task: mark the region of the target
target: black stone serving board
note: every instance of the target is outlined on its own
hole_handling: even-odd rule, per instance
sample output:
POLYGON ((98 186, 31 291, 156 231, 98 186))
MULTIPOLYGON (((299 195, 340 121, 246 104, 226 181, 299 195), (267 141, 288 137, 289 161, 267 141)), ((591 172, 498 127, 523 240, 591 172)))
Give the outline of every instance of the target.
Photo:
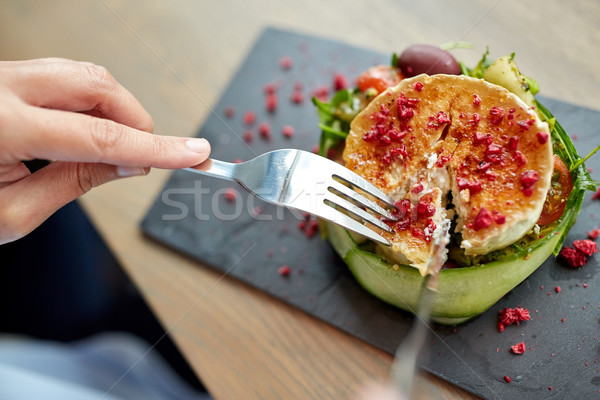
MULTIPOLYGON (((411 325, 413 317, 374 298, 359 286, 331 247, 317 235, 309 238, 297 226, 303 217, 254 199, 237 184, 176 170, 143 220, 142 229, 146 235, 209 266, 241 280, 393 355, 411 325), (284 265, 291 267, 289 276, 280 275, 277 270, 284 265), (227 190, 236 192, 236 200, 226 200, 227 190)), ((420 361, 421 367, 477 395, 491 399, 600 398, 600 279, 597 275, 600 256, 595 256, 581 269, 568 269, 551 257, 536 272, 484 314, 457 327, 434 326, 420 361), (518 326, 509 326, 502 334, 497 330, 498 310, 517 305, 529 308, 533 319, 518 326), (509 346, 525 341, 527 351, 521 355, 512 354, 509 346), (505 383, 504 376, 512 377, 512 383, 505 383)), ((332 89, 334 73, 342 73, 351 85, 361 71, 375 64, 388 62, 388 56, 333 41, 270 28, 263 32, 197 135, 211 141, 213 158, 227 161, 244 160, 276 148, 296 148, 311 150, 319 141, 318 118, 309 98, 320 86, 332 89), (274 82, 279 105, 274 113, 266 112, 264 88, 274 82), (271 138, 265 141, 258 132, 258 125, 264 122, 271 126, 271 138), (302 104, 293 103, 290 98, 300 84, 305 98, 302 104), (256 120, 252 127, 244 124, 243 115, 246 111, 255 112, 256 120), (296 130, 290 139, 281 134, 281 128, 289 124, 296 130), (281 66, 281 57, 289 57, 292 65, 287 70, 281 66), (247 144, 242 138, 246 131, 253 131, 253 140, 247 144), (226 116, 228 106, 234 110, 234 117, 226 116)), ((580 153, 586 154, 599 143, 600 112, 544 98, 543 102, 570 133, 580 153)), ((593 201, 588 193, 582 211, 566 242, 586 238, 586 233, 599 225, 600 201, 593 201)), ((587 162, 588 167, 600 172, 600 155, 587 162)))

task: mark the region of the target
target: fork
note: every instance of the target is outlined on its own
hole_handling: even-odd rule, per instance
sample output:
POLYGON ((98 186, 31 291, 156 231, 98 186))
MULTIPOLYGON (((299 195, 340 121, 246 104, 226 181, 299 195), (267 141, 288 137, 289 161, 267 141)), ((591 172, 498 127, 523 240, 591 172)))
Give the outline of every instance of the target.
POLYGON ((384 193, 365 179, 333 161, 310 152, 294 149, 281 149, 268 152, 243 163, 231 163, 210 159, 194 167, 184 169, 188 171, 236 181, 252 194, 270 203, 308 213, 339 225, 384 245, 390 245, 389 241, 365 225, 365 222, 392 234, 392 229, 377 216, 390 220, 397 220, 388 209, 394 206, 394 202, 384 193), (357 189, 379 200, 383 206, 356 191, 357 189))

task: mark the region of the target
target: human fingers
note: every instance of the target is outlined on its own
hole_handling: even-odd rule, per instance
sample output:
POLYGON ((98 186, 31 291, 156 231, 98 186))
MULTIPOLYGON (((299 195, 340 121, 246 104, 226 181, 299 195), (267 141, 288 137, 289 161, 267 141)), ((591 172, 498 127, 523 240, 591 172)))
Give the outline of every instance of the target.
POLYGON ((0 188, 0 244, 10 242, 26 235, 38 226, 58 209, 95 187, 104 183, 120 178, 129 176, 144 175, 149 172, 149 168, 131 167, 121 167, 105 164, 63 162, 57 161, 22 179, 7 186, 0 188))
POLYGON ((16 95, 27 104, 47 108, 89 113, 95 116, 100 116, 137 129, 150 132, 154 129, 151 117, 132 94, 118 83, 106 68, 91 63, 52 58, 53 59, 40 59, 17 63, 0 63, 1 81, 16 95))
POLYGON ((27 120, 26 125, 18 127, 22 133, 5 138, 8 148, 13 149, 13 157, 20 160, 36 158, 80 162, 98 162, 116 165, 167 168, 181 168, 196 165, 206 160, 210 152, 210 144, 204 139, 196 139, 155 135, 120 124, 110 120, 97 118, 82 114, 27 106, 28 110, 20 110, 24 115, 18 120, 27 120))
POLYGON ((30 175, 29 169, 21 162, 17 162, 12 164, 4 165, 0 165, 0 188, 1 188, 9 184, 24 178, 25 177, 30 175))

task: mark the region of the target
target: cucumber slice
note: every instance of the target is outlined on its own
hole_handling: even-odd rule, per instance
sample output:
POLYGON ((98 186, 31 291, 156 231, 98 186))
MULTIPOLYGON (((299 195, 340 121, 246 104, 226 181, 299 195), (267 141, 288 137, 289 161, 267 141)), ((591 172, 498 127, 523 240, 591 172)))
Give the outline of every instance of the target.
MULTIPOLYGON (((432 321, 442 324, 458 324, 482 313, 491 307, 507 293, 528 277, 534 271, 550 256, 561 235, 556 235, 541 246, 532 251, 526 259, 519 256, 478 266, 444 270, 440 272, 438 290, 435 297, 432 312, 432 321)), ((418 304, 420 291, 424 279, 416 269, 405 265, 398 265, 396 270, 393 265, 374 254, 358 249, 346 230, 328 222, 328 238, 337 252, 342 256, 356 280, 369 292, 378 298, 390 304, 410 312, 414 313, 418 304)))

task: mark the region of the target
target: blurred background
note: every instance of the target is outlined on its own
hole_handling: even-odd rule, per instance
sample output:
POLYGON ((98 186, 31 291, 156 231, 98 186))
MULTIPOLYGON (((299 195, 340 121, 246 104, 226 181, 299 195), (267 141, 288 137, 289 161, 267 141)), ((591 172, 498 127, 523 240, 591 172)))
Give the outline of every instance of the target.
MULTIPOLYGON (((105 66, 123 86, 129 89, 153 116, 156 133, 186 136, 195 134, 264 27, 272 26, 337 40, 389 54, 414 43, 440 44, 456 41, 472 42, 473 49, 457 49, 454 56, 473 65, 489 45, 494 57, 515 52, 522 72, 538 79, 542 95, 600 110, 600 68, 587 57, 599 52, 600 34, 596 20, 600 15, 600 2, 594 0, 569 2, 538 0, 524 2, 516 0, 405 1, 385 0, 361 1, 331 1, 221 0, 217 2, 186 0, 83 0, 0 0, 0 60, 14 60, 53 56, 93 62, 105 66)), ((128 330, 154 343, 188 308, 202 288, 212 285, 216 276, 211 271, 195 271, 197 282, 186 279, 193 264, 143 240, 138 225, 170 173, 155 169, 148 178, 134 178, 97 188, 60 212, 30 236, 15 243, 0 247, 0 331, 23 333, 37 337, 69 341, 104 330, 128 330), (186 296, 187 302, 175 304, 161 297, 163 285, 186 296)), ((182 356, 177 348, 194 340, 182 325, 171 332, 177 339, 165 338, 158 349, 190 384, 202 387, 191 368, 213 379, 207 365, 182 356)), ((196 311, 209 313, 203 307, 214 307, 218 300, 209 300, 196 311)), ((246 293, 238 287, 229 289, 220 289, 246 293)), ((215 383, 218 393, 227 392, 215 383)))

